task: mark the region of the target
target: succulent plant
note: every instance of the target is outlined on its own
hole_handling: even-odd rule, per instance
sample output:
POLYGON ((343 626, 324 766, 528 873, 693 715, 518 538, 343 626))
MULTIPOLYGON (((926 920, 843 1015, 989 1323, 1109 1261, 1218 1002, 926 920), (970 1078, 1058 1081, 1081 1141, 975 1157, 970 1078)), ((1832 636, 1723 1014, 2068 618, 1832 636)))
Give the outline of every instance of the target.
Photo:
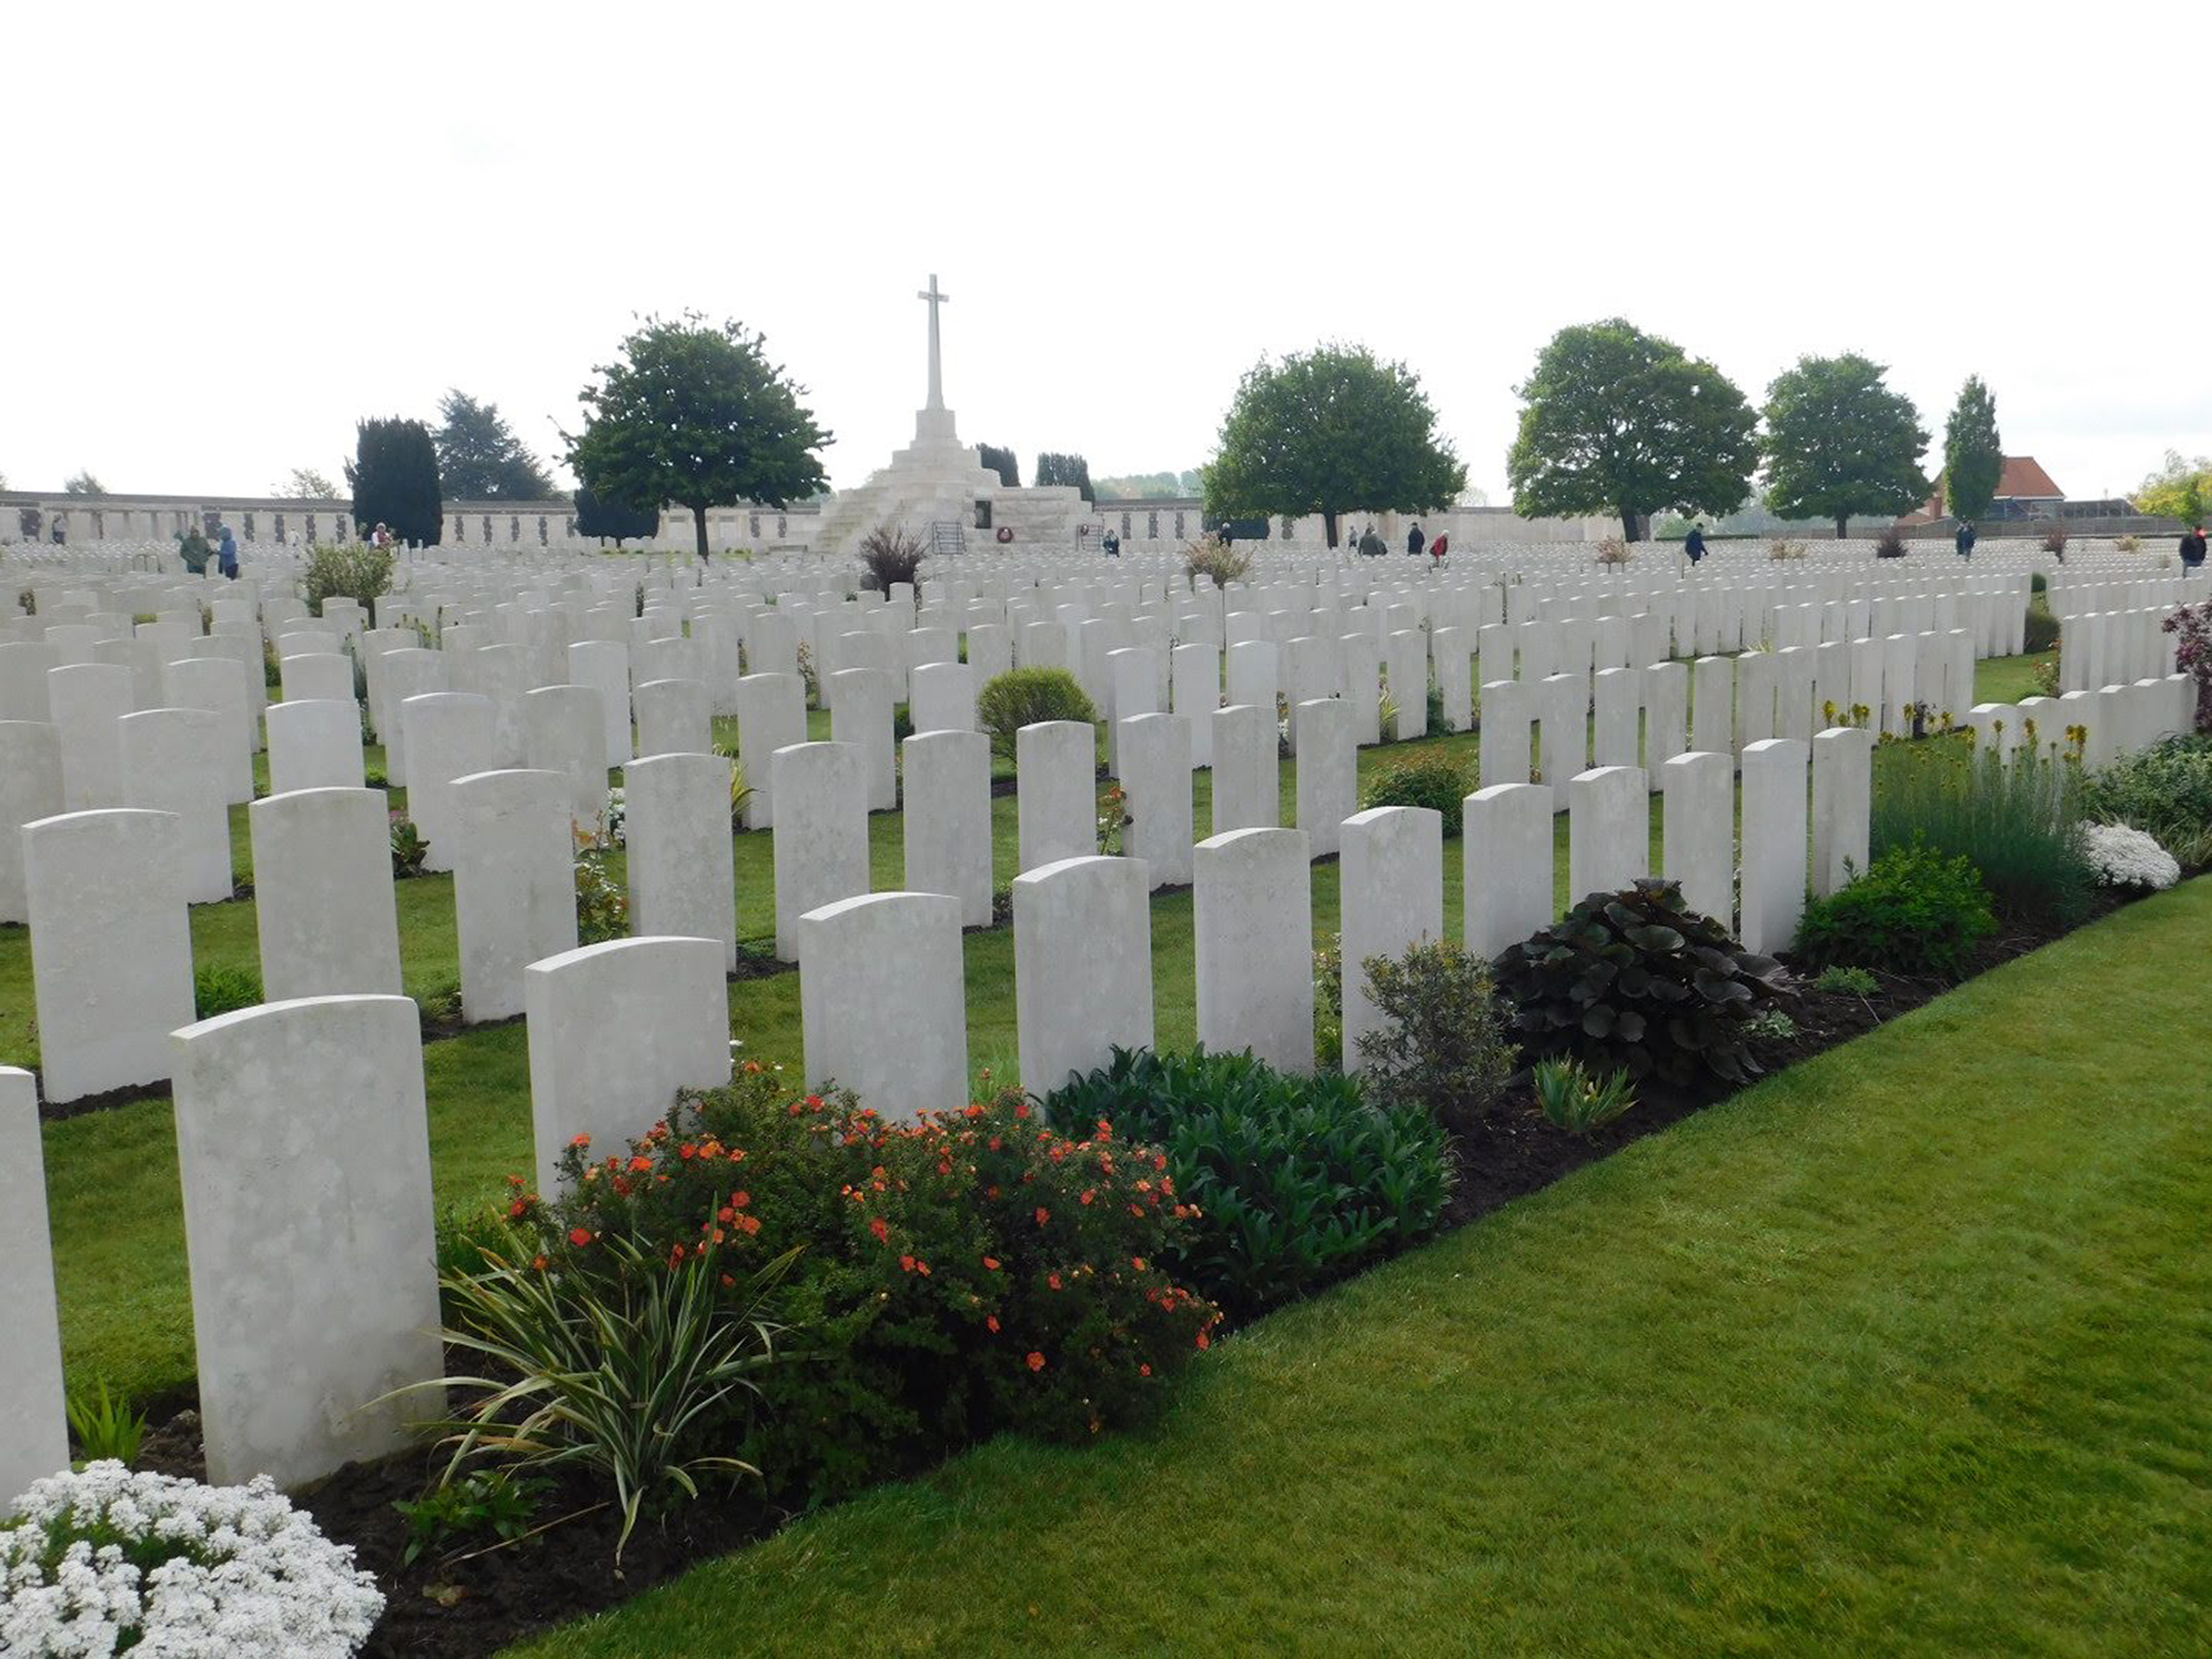
POLYGON ((1747 1024, 1761 1010, 1794 998, 1786 971, 1775 960, 1741 949, 1722 923, 1686 909, 1678 883, 1647 879, 1618 893, 1592 893, 1557 923, 1502 953, 1494 976, 1499 991, 1514 1010, 1514 1029, 1530 1055, 1568 1054, 1597 1071, 1618 1066, 1638 1079, 1652 1076, 1681 1086, 1702 1071, 1740 1084, 1762 1071, 1748 1046, 1747 1024))

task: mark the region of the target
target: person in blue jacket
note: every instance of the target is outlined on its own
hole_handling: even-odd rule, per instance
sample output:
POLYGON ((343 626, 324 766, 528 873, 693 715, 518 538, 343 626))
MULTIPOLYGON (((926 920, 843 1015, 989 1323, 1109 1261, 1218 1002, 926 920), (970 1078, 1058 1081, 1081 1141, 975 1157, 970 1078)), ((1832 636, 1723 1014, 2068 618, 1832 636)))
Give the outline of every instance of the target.
POLYGON ((1976 528, 1970 521, 1962 521, 1955 534, 1955 544, 1958 556, 1970 560, 1977 537, 1976 528))
POLYGON ((1685 552, 1694 565, 1701 560, 1707 551, 1701 524, 1694 523, 1686 537, 1685 552))
POLYGON ((218 569, 222 577, 234 580, 239 576, 238 549, 234 533, 228 524, 221 526, 218 556, 218 569))

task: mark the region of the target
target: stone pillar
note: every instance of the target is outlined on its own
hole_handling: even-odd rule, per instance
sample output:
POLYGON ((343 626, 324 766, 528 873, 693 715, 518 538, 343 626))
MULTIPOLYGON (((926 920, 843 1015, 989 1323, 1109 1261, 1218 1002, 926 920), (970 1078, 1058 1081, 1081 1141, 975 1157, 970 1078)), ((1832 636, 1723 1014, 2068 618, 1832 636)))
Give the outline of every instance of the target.
MULTIPOLYGON (((454 879, 464 1018, 471 1024, 513 1017, 525 1011, 525 970, 530 963, 574 949, 578 943, 572 834, 565 778, 553 771, 512 770, 475 773, 454 781, 451 796, 458 827, 454 879)), ((595 723, 586 729, 595 744, 602 736, 595 723)))
POLYGON ((1295 780, 1297 826, 1307 834, 1310 854, 1317 858, 1339 852, 1342 823, 1358 810, 1358 789, 1351 709, 1341 699, 1325 698, 1300 703, 1293 713, 1301 735, 1295 780))
POLYGON ((35 1005, 45 1099, 58 1104, 110 1090, 160 1081, 169 1075, 168 1034, 195 1018, 191 935, 183 893, 180 827, 170 813, 105 809, 50 817, 24 826, 21 833, 35 1005))
POLYGON ((351 700, 288 700, 272 706, 265 718, 271 794, 310 789, 363 787, 365 774, 358 705, 351 700))
POLYGON ((1383 807, 1359 811, 1343 821, 1340 858, 1340 924, 1342 979, 1342 1064, 1347 1072, 1364 1070, 1359 1038, 1386 1025, 1368 995, 1363 964, 1370 957, 1400 957, 1416 943, 1443 939, 1442 890, 1442 817, 1438 811, 1424 808, 1383 807))
POLYGON ((634 760, 624 768, 626 856, 632 930, 638 936, 677 935, 715 939, 723 946, 726 972, 736 968, 733 856, 730 815, 733 763, 716 755, 666 754, 634 760))
POLYGON ((1816 896, 1827 897, 1848 882, 1854 872, 1863 873, 1870 864, 1872 734, 1863 728, 1837 727, 1820 732, 1811 741, 1813 870, 1812 889, 1816 896))
POLYGON ((1569 780, 1570 903, 1578 903, 1593 893, 1620 891, 1648 873, 1648 783, 1640 767, 1611 766, 1586 771, 1569 780))
POLYGON ((637 730, 637 754, 647 757, 666 754, 710 755, 712 751, 711 701, 708 686, 703 681, 688 680, 657 680, 639 684, 633 693, 637 730))
POLYGON ((1554 918, 1555 858, 1554 792, 1548 786, 1515 783, 1487 786, 1467 796, 1463 803, 1463 936, 1467 949, 1489 959, 1550 925, 1554 918))
POLYGON ((1279 823, 1280 810, 1279 727, 1271 703, 1265 707, 1236 703, 1216 710, 1212 719, 1213 775, 1211 784, 1211 826, 1216 835, 1245 829, 1274 827, 1279 823))
POLYGON ((1766 956, 1790 947, 1801 915, 1807 884, 1807 744, 1774 738, 1749 746, 1742 756, 1742 813, 1740 937, 1746 949, 1766 956))
POLYGON ((891 1121, 910 1121, 927 1110, 955 1110, 966 1101, 968 1075, 964 979, 959 902, 948 895, 899 892, 861 895, 839 901, 804 914, 798 922, 801 995, 806 1077, 818 1088, 833 1080, 891 1121))
POLYGON ((910 672, 910 715, 916 736, 940 732, 972 733, 977 730, 975 672, 969 664, 949 661, 919 664, 910 672))
POLYGON ((275 794, 250 806, 257 922, 265 1001, 356 995, 400 995, 402 980, 387 795, 380 789, 326 788, 275 794))
POLYGON ((1735 858, 1734 810, 1734 765, 1730 755, 1692 750, 1671 758, 1663 766, 1663 875, 1680 885, 1687 909, 1719 921, 1725 929, 1732 918, 1735 858))
POLYGON ((1130 823, 1123 833, 1123 852, 1148 865, 1149 887, 1187 885, 1191 881, 1194 834, 1193 796, 1187 718, 1175 714, 1148 713, 1121 719, 1118 747, 1130 823))
POLYGON ((831 710, 833 741, 855 749, 862 757, 867 789, 867 807, 870 811, 894 810, 898 803, 894 716, 895 687, 889 672, 879 667, 857 667, 833 672, 824 682, 826 697, 831 710))
POLYGON ((723 952, 718 941, 693 937, 644 937, 589 945, 529 964, 524 971, 537 1187, 542 1194, 558 1191, 558 1161, 579 1133, 590 1136, 589 1154, 595 1160, 618 1154, 670 1112, 680 1089, 720 1087, 731 1079, 728 1009, 723 952))
POLYGON ((771 763, 777 807, 772 831, 778 959, 795 963, 798 951, 797 921, 803 913, 870 890, 871 869, 864 760, 857 749, 849 744, 807 742, 776 749, 771 763))
POLYGON ((173 1036, 176 1133, 191 1286, 199 1400, 211 1483, 234 1486, 264 1472, 291 1486, 412 1445, 412 1425, 442 1411, 442 1391, 419 1386, 442 1375, 433 1191, 418 1011, 405 997, 361 995, 279 1002, 188 1025, 173 1036))
POLYGON ((601 696, 592 687, 562 685, 535 688, 526 696, 526 756, 530 770, 553 772, 559 777, 566 816, 572 825, 595 833, 606 807, 608 768, 601 696))
POLYGON ((1088 724, 1078 721, 1054 721, 1029 725, 1017 730, 1017 804, 1019 866, 1025 871, 1064 858, 1095 854, 1097 802, 1094 733, 1088 724))
POLYGON ((1211 643, 1194 642, 1176 646, 1171 653, 1171 702, 1173 711, 1188 718, 1193 767, 1208 768, 1212 765, 1213 715, 1221 705, 1220 649, 1211 643))
POLYGON ((470 693, 434 693, 406 698, 399 707, 409 757, 408 816, 429 844, 423 868, 441 872, 452 869, 452 842, 456 829, 450 805, 450 785, 456 778, 492 769, 494 710, 489 699, 470 693))
POLYGON ((1194 884, 1198 1038, 1210 1052, 1233 1053, 1248 1048, 1263 1062, 1280 1071, 1303 1074, 1314 1070, 1314 1002, 1310 858, 1306 835, 1296 830, 1255 828, 1214 835, 1195 848, 1194 884))
POLYGON ((619 641, 586 641, 572 644, 568 649, 571 683, 590 687, 600 693, 607 751, 611 766, 624 765, 633 757, 631 731, 629 647, 619 641))
POLYGON ((10 719, 0 721, 0 923, 17 924, 28 920, 21 826, 62 813, 62 766, 58 732, 50 722, 10 719))
MULTIPOLYGON (((200 708, 157 708, 123 717, 118 723, 128 806, 173 814, 178 819, 182 863, 180 875, 188 903, 219 902, 230 899, 234 892, 230 826, 224 795, 225 721, 218 713, 200 708)), ((0 775, 8 766, 4 728, 0 728, 0 775)))
POLYGON ((124 798, 120 742, 116 721, 134 710, 132 674, 127 667, 88 662, 58 668, 49 672, 48 695, 61 745, 65 808, 71 812, 119 807, 124 798))
MULTIPOLYGON (((992 922, 994 884, 989 738, 977 731, 938 730, 910 736, 903 744, 904 808, 904 886, 910 891, 948 894, 960 900, 962 926, 987 928, 992 922)), ((918 692, 922 680, 938 664, 914 671, 918 692)))
POLYGON ((1109 1063, 1112 1048, 1149 1048, 1155 1041, 1148 884, 1143 872, 1131 859, 1079 856, 1018 876, 1012 888, 1018 1032, 1024 1087, 1041 1095, 1109 1063))
POLYGON ((27 1071, 0 1066, 0 1258, 7 1266, 0 1275, 0 1326, 9 1336, 0 1346, 0 1491, 19 1495, 35 1480, 67 1469, 69 1459, 65 1396, 39 1117, 34 1077, 27 1071))

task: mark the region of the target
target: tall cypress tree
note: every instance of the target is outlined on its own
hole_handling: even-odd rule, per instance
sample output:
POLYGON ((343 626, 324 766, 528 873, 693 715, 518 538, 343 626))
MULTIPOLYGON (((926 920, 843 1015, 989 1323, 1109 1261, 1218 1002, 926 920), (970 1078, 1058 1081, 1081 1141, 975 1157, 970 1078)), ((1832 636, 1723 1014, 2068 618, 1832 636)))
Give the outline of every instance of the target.
POLYGON ((358 423, 356 459, 345 465, 346 480, 352 495, 352 515, 357 526, 365 528, 382 522, 398 541, 434 546, 442 541, 442 518, 437 451, 427 428, 420 421, 396 418, 365 419, 358 423))
POLYGON ((2002 476, 2003 453, 1992 395, 1978 375, 1969 376, 1945 427, 1945 510, 1955 518, 1978 518, 1989 510, 2002 476))
POLYGON ((1010 449, 987 443, 979 444, 981 467, 998 473, 1003 486, 1010 488, 1020 488, 1018 459, 1010 449))

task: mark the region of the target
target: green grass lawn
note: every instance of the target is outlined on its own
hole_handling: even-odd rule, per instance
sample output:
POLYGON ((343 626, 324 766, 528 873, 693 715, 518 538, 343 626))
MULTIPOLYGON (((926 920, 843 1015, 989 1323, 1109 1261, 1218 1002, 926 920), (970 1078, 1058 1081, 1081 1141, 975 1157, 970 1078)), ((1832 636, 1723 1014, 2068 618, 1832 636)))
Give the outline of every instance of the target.
POLYGON ((2212 879, 2124 911, 1335 1292, 1257 1323, 1202 1359, 1156 1427, 1068 1450, 1005 1439, 714 1563, 615 1613, 514 1651, 545 1659, 700 1653, 731 1632, 749 1652, 1025 1654, 1033 1651, 1684 1655, 2179 1655, 2212 1649, 2212 1114, 2202 1065, 2212 1012, 2187 992, 2212 926, 2212 879))

